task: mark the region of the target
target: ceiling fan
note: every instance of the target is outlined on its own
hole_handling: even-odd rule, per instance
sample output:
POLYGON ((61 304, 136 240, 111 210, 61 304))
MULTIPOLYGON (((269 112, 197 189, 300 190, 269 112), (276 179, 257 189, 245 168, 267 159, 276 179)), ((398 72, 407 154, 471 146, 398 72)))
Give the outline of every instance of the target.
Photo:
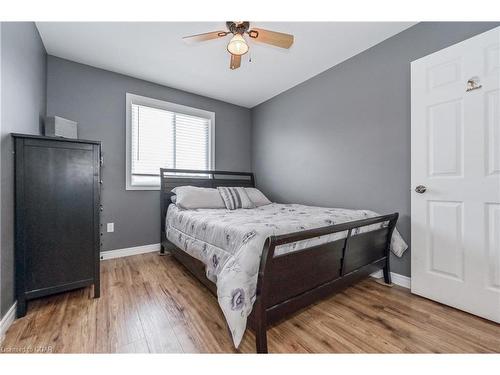
POLYGON ((248 35, 248 37, 257 41, 282 48, 290 48, 294 40, 294 36, 289 34, 256 28, 250 29, 250 22, 246 21, 240 22, 229 21, 225 23, 228 31, 217 31, 193 35, 184 37, 183 40, 190 42, 200 42, 224 37, 230 34, 233 35, 227 46, 227 49, 231 56, 230 65, 230 69, 236 69, 240 67, 241 63, 241 56, 245 54, 249 51, 249 46, 244 38, 244 34, 248 35))

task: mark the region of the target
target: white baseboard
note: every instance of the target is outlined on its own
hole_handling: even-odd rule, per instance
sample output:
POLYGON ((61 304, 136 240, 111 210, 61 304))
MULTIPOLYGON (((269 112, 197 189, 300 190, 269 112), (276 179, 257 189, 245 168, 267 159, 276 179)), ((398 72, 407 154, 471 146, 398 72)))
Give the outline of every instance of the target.
POLYGON ((16 311, 17 303, 16 301, 7 312, 0 322, 0 343, 3 341, 5 334, 15 319, 16 315, 16 311))
POLYGON ((155 243, 157 244, 152 244, 140 246, 112 250, 100 252, 100 256, 101 260, 103 260, 123 257, 141 254, 152 252, 160 251, 160 243, 155 243))
MULTIPOLYGON (((403 275, 392 272, 391 273, 391 279, 394 284, 410 289, 411 287, 411 278, 403 275)), ((380 270, 376 272, 370 275, 370 276, 375 278, 379 278, 383 277, 383 272, 384 271, 380 270)))

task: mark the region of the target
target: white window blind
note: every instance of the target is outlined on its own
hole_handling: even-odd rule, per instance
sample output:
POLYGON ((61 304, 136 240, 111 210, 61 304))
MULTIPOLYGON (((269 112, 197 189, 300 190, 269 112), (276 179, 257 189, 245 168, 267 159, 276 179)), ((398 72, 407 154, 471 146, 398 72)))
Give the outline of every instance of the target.
POLYGON ((171 112, 149 107, 133 104, 132 109, 132 175, 159 175, 159 168, 163 167, 174 168, 174 122, 175 114, 171 112))
POLYGON ((137 103, 131 100, 129 104, 130 117, 129 141, 130 153, 128 161, 129 175, 126 188, 149 187, 159 187, 159 168, 168 168, 206 170, 211 169, 211 123, 212 119, 207 116, 203 117, 137 103))
POLYGON ((176 113, 174 116, 175 142, 174 168, 183 169, 188 169, 205 170, 209 169, 209 120, 202 118, 176 113))

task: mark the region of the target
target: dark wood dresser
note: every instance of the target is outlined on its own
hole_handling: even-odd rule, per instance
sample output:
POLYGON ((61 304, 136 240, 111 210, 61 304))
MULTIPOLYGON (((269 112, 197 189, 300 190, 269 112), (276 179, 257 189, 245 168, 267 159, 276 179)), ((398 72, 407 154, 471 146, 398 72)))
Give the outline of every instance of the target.
POLYGON ((26 315, 27 300, 94 284, 94 297, 100 297, 100 185, 101 147, 100 142, 18 134, 12 134, 15 144, 15 250, 17 317, 26 315))

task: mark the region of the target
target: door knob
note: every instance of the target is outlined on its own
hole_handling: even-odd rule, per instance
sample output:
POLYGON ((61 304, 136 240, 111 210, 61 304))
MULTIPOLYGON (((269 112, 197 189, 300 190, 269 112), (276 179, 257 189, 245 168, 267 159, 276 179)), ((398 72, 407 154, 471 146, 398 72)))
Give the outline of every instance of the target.
POLYGON ((421 194, 425 193, 427 189, 426 187, 422 185, 418 185, 417 187, 416 185, 415 192, 416 192, 420 194, 421 194))

